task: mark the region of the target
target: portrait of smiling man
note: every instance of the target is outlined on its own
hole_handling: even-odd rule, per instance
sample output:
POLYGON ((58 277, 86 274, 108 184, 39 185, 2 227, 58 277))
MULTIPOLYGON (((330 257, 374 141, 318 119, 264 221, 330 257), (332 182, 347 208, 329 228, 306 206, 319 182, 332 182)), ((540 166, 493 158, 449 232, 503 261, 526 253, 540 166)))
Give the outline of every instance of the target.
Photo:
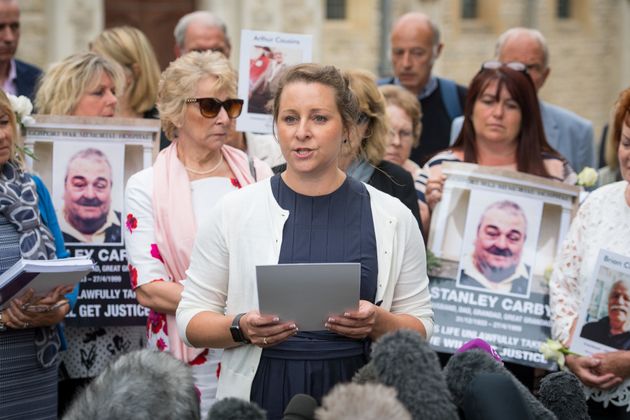
POLYGON ((464 256, 460 266, 459 286, 478 288, 500 293, 514 294, 526 296, 528 294, 531 266, 522 261, 523 250, 527 239, 527 216, 519 204, 509 200, 496 201, 486 208, 480 218, 477 226, 472 253, 464 256))
POLYGON ((66 243, 121 243, 121 212, 112 210, 112 167, 106 155, 100 150, 93 148, 87 148, 76 153, 69 159, 64 180, 62 217, 60 219, 61 229, 66 243))
POLYGON ((608 315, 594 322, 586 323, 582 328, 580 336, 583 338, 594 341, 619 350, 630 350, 630 283, 626 280, 617 280, 613 284, 608 295, 608 315))

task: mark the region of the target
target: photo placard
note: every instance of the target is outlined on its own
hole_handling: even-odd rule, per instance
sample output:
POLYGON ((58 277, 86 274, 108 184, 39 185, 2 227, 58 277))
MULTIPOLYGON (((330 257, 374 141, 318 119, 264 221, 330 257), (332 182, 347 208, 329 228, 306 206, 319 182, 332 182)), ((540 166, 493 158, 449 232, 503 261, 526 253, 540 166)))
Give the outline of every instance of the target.
POLYGON ((442 170, 446 178, 442 199, 433 211, 427 248, 440 260, 440 267, 430 272, 430 289, 436 326, 430 342, 435 350, 453 354, 462 344, 474 338, 481 338, 491 344, 504 360, 529 366, 548 368, 552 365, 538 351, 540 344, 550 336, 550 314, 548 288, 545 272, 552 264, 577 208, 580 188, 544 178, 508 170, 485 167, 467 163, 445 162, 442 170))

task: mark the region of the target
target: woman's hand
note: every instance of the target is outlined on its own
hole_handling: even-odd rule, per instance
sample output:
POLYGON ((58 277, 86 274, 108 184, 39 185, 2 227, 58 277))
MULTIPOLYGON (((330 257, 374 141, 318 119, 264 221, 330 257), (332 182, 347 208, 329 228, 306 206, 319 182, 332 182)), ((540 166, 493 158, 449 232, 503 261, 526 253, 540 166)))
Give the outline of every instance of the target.
POLYGON ((441 201, 444 184, 447 176, 440 174, 433 175, 428 178, 425 189, 425 197, 428 207, 432 211, 439 201, 441 201))
POLYGON ((267 347, 279 344, 297 333, 298 329, 294 322, 280 322, 278 317, 271 315, 262 315, 257 311, 251 311, 242 316, 240 320, 240 327, 245 337, 253 344, 260 347, 267 347))
POLYGON ((596 357, 580 356, 571 354, 566 356, 566 364, 575 375, 586 385, 593 388, 606 389, 612 388, 620 384, 623 380, 622 378, 611 372, 605 373, 601 371, 602 360, 596 357))
POLYGON ((68 301, 62 296, 72 290, 73 286, 58 286, 42 298, 35 298, 32 290, 27 291, 26 293, 18 298, 13 299, 10 304, 3 312, 3 319, 5 324, 9 327, 15 329, 23 329, 37 327, 50 326, 61 322, 70 309, 68 301), (35 305, 39 310, 36 312, 31 310, 35 305))
POLYGON ((630 377, 630 351, 614 351, 614 352, 594 354, 592 357, 600 361, 599 365, 596 370, 602 374, 610 373, 623 379, 630 377))
POLYGON ((346 312, 341 316, 330 317, 325 325, 328 330, 355 339, 362 339, 372 334, 377 318, 377 306, 368 301, 360 300, 358 310, 346 312))

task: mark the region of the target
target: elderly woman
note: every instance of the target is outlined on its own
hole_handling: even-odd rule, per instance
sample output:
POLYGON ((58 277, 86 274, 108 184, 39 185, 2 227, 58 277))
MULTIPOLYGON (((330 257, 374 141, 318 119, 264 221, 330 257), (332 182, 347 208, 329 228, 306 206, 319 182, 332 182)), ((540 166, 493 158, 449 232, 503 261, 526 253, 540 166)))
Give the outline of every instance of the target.
POLYGON ((413 177, 397 164, 384 159, 386 148, 389 127, 385 110, 386 106, 383 96, 378 89, 375 79, 371 73, 360 70, 347 71, 351 87, 359 102, 360 112, 356 130, 345 140, 340 159, 340 168, 346 171, 348 175, 360 181, 365 182, 379 190, 397 198, 409 209, 420 224, 417 196, 414 188, 413 177))
POLYGON ((526 65, 516 62, 505 64, 499 62, 491 61, 483 64, 481 69, 473 79, 469 87, 464 110, 465 117, 462 129, 452 148, 437 154, 426 163, 417 185, 421 202, 421 213, 424 226, 429 226, 430 214, 434 207, 441 199, 445 176, 442 175, 441 164, 446 161, 467 162, 522 172, 572 184, 576 182, 576 175, 565 159, 549 146, 545 138, 537 97, 531 77, 527 74, 526 65))
MULTIPOLYGON (((118 102, 116 92, 121 92, 124 78, 119 67, 105 58, 94 53, 89 52, 71 55, 65 59, 52 65, 42 78, 36 96, 35 105, 39 114, 114 117, 118 102)), ((79 389, 106 367, 111 360, 124 352, 140 348, 144 340, 144 329, 140 327, 108 327, 69 327, 65 329, 68 342, 68 350, 62 354, 61 377, 59 392, 61 414, 79 389)), ((66 215, 59 220, 67 242, 86 241, 85 237, 68 220, 66 215)), ((105 241, 107 236, 106 227, 120 223, 115 214, 110 214, 104 226, 92 234, 90 242, 105 241)))
POLYGON ((270 419, 280 419, 287 403, 296 393, 307 393, 319 399, 336 383, 349 380, 367 360, 366 344, 387 332, 401 328, 414 329, 427 338, 431 335, 433 325, 423 243, 416 221, 400 201, 348 176, 339 167, 340 153, 356 127, 359 111, 357 99, 349 88, 349 81, 336 67, 311 64, 303 64, 291 68, 280 78, 273 104, 273 114, 279 141, 288 166, 283 173, 226 197, 210 211, 203 226, 199 229, 177 315, 178 332, 193 346, 224 348, 217 397, 233 396, 252 400, 266 410, 270 419), (300 325, 272 314, 260 314, 256 288, 256 265, 304 263, 335 263, 352 262, 361 264, 361 288, 357 309, 331 317, 318 331, 299 331, 300 325))
POLYGON ((217 350, 187 348, 179 337, 174 316, 179 303, 197 229, 207 219, 209 211, 223 195, 271 175, 271 169, 260 161, 250 161, 245 153, 224 144, 231 121, 240 115, 244 101, 236 98, 236 75, 224 55, 217 52, 192 52, 171 63, 162 75, 159 86, 158 101, 163 130, 173 143, 160 153, 153 167, 143 170, 130 178, 126 187, 126 218, 128 222, 125 238, 130 269, 133 274, 133 284, 139 303, 151 309, 147 330, 149 346, 162 351, 168 351, 193 367, 197 386, 201 393, 201 412, 205 414, 215 397, 219 369, 218 364, 221 352, 217 350))
MULTIPOLYGON (((62 295, 72 289, 62 287, 53 289, 46 297, 35 299, 30 292, 13 299, 0 313, 0 412, 2 418, 22 418, 57 419, 57 381, 59 358, 59 351, 61 347, 60 330, 54 326, 61 322, 70 309, 70 304, 62 295), (30 312, 27 304, 37 304, 40 312, 30 312)), ((20 154, 15 151, 18 134, 15 114, 5 93, 0 90, 0 235, 2 242, 0 249, 0 275, 23 257, 30 259, 53 259, 56 255, 64 258, 67 254, 48 192, 41 181, 25 172, 20 154), (21 212, 14 211, 19 206, 21 212)))
POLYGON ((90 45, 91 51, 104 56, 117 63, 121 66, 125 74, 125 87, 119 98, 116 116, 134 118, 153 118, 156 113, 155 105, 160 74, 160 68, 152 47, 145 35, 138 29, 127 26, 121 26, 107 29, 98 35, 90 45))
MULTIPOLYGON (((630 257, 630 143, 630 88, 622 92, 616 106, 613 133, 618 152, 619 166, 623 180, 603 186, 591 193, 583 204, 574 220, 556 261, 550 283, 550 303, 552 315, 552 337, 569 346, 580 307, 587 297, 584 293, 593 273, 600 250, 606 250, 630 257)), ((566 357, 566 365, 588 387, 586 391, 589 398, 589 411, 593 418, 627 419, 630 391, 630 351, 612 351, 614 352, 586 356, 570 355, 566 357)), ((622 318, 627 319, 625 312, 622 318)))
POLYGON ((385 85, 378 87, 385 99, 386 103, 386 111, 390 128, 387 139, 387 145, 384 159, 401 166, 409 172, 413 177, 417 176, 421 169, 417 164, 409 159, 412 148, 418 147, 422 126, 421 119, 422 115, 420 102, 418 101, 417 97, 401 86, 395 85, 385 85))

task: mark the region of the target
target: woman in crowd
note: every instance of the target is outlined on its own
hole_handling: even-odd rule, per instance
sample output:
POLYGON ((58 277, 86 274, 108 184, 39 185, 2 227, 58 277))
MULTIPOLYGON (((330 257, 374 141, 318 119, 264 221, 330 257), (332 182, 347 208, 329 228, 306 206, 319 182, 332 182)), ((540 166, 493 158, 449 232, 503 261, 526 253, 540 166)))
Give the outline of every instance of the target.
POLYGON ((100 34, 96 38, 90 45, 91 51, 104 56, 120 65, 125 73, 125 87, 119 98, 116 115, 121 117, 136 118, 156 118, 157 111, 155 107, 160 70, 154 51, 145 35, 138 29, 127 26, 108 28, 100 34))
MULTIPOLYGON (((71 55, 60 62, 53 64, 41 80, 36 96, 36 107, 39 114, 114 117, 118 101, 116 93, 122 91, 124 77, 119 67, 105 58, 94 53, 89 52, 71 55)), ((62 354, 61 377, 59 392, 59 409, 62 413, 79 388, 101 372, 112 359, 125 352, 141 348, 144 343, 144 328, 140 326, 134 327, 67 327, 65 330, 68 341, 68 350, 62 354)), ((75 230, 65 217, 61 217, 60 223, 67 242, 85 242, 80 233, 75 230)), ((96 231, 92 238, 98 237, 103 241, 105 236, 96 231)), ((120 220, 116 219, 113 223, 120 225, 120 220)))
POLYGON ((414 329, 429 338, 433 325, 423 243, 416 220, 398 200, 348 176, 339 167, 339 156, 356 127, 359 112, 358 101, 349 88, 349 79, 334 67, 303 63, 291 68, 280 78, 273 104, 273 115, 278 139, 288 166, 282 174, 227 196, 206 215, 197 236, 177 316, 178 331, 192 346, 224 348, 217 397, 233 396, 254 401, 267 411, 270 419, 279 419, 290 398, 297 393, 307 393, 319 399, 337 382, 348 381, 366 361, 366 344, 387 332, 401 328, 414 329), (336 262, 361 262, 361 299, 356 310, 330 317, 320 331, 298 331, 299 324, 258 313, 255 266, 288 263, 332 263, 336 262))
POLYGON ((344 145, 340 159, 340 168, 346 171, 348 175, 360 181, 365 182, 379 190, 398 198, 404 205, 408 207, 420 225, 420 218, 417 197, 414 187, 413 178, 403 168, 388 160, 384 160, 389 127, 385 110, 386 106, 383 96, 380 92, 372 73, 360 70, 347 71, 351 87, 359 102, 359 116, 356 131, 350 135, 344 145))
MULTIPOLYGON (((57 384, 59 352, 62 346, 60 330, 55 326, 61 322, 70 309, 70 303, 62 296, 72 288, 60 287, 54 289, 46 296, 38 300, 30 293, 14 298, 5 309, 0 310, 0 418, 57 419, 57 384), (41 312, 28 311, 28 304, 37 304, 41 312)), ((50 259, 67 256, 49 194, 42 182, 25 171, 22 156, 16 150, 16 143, 19 138, 15 114, 5 93, 0 89, 0 236, 2 240, 0 247, 0 274, 2 274, 22 257, 28 259, 50 259)))
MULTIPOLYGON (((612 139, 618 150, 618 164, 623 180, 603 186, 591 193, 578 211, 556 261, 550 283, 550 301, 552 316, 552 336, 569 347, 579 311, 584 302, 591 298, 584 295, 592 278, 600 250, 606 250, 630 257, 630 147, 630 89, 626 89, 621 94, 616 106, 612 139)), ((589 401, 589 411, 593 419, 627 419, 630 400, 630 351, 615 351, 588 356, 568 355, 565 363, 587 387, 586 391, 589 401)), ((627 308, 622 306, 621 320, 627 320, 627 308)), ((623 299, 628 299, 627 287, 623 299)))
POLYGON ((607 130, 608 136, 605 147, 605 156, 606 166, 598 170, 598 186, 604 185, 622 180, 618 156, 618 144, 621 133, 622 125, 622 117, 619 113, 630 107, 630 89, 625 89, 620 95, 615 108, 615 113, 612 118, 610 125, 612 129, 607 130))
POLYGON ((421 118, 422 116, 420 104, 416 96, 403 87, 396 85, 386 85, 378 87, 385 99, 386 103, 386 111, 390 128, 389 134, 387 138, 387 145, 384 159, 401 166, 409 172, 413 177, 417 176, 421 169, 417 164, 409 159, 412 148, 418 147, 422 126, 421 118))
MULTIPOLYGON (((437 154, 426 163, 417 185, 421 202, 421 215, 430 218, 430 213, 441 198, 445 177, 442 173, 441 164, 448 161, 473 163, 532 174, 575 185, 577 177, 564 158, 548 145, 545 137, 537 98, 533 83, 523 64, 514 62, 507 64, 491 61, 483 64, 481 69, 471 82, 465 103, 463 127, 452 148, 437 154)), ((429 226, 429 219, 423 219, 423 226, 429 226)))
POLYGON ((223 195, 271 175, 270 167, 259 161, 250 161, 245 153, 225 144, 231 121, 240 115, 244 101, 235 98, 237 81, 235 73, 223 53, 192 52, 171 63, 160 78, 158 101, 163 130, 173 143, 160 153, 154 165, 132 176, 126 185, 126 221, 125 240, 133 283, 139 303, 151 309, 147 330, 149 346, 172 354, 192 366, 197 386, 201 393, 201 412, 206 414, 215 397, 220 351, 211 349, 193 349, 186 347, 179 337, 175 323, 175 312, 180 300, 185 276, 197 228, 204 216, 223 195))

